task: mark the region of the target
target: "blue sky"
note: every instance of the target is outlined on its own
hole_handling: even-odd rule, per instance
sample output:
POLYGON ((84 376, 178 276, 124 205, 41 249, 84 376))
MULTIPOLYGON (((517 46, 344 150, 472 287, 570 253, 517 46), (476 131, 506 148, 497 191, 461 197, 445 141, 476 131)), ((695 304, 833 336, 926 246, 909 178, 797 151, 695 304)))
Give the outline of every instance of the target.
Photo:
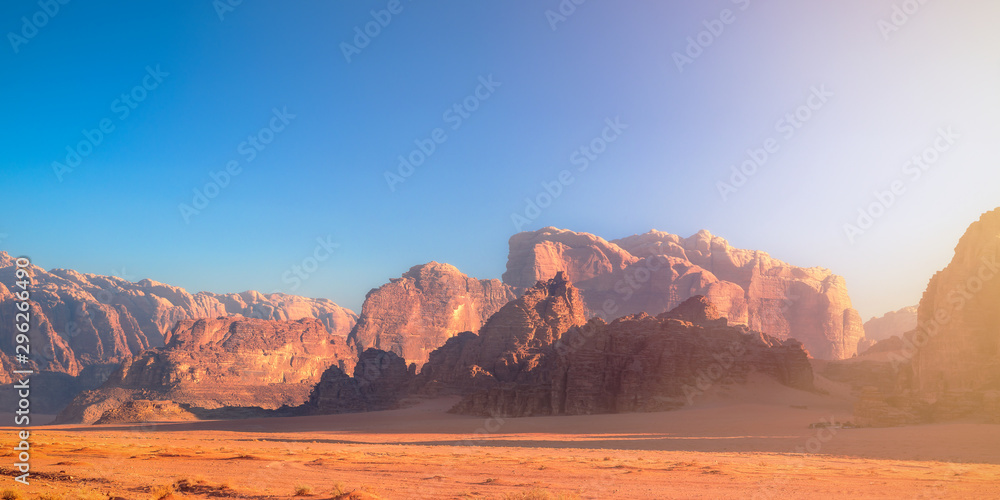
POLYGON ((1000 6, 982 2, 844 1, 585 2, 557 18, 561 2, 244 2, 219 14, 213 1, 152 1, 134 5, 76 2, 50 5, 18 0, 0 6, 1 68, 0 174, 9 215, 0 223, 0 247, 40 265, 165 282, 196 291, 231 292, 253 289, 327 298, 359 311, 365 293, 415 265, 433 260, 452 263, 471 276, 497 279, 504 270, 509 236, 550 225, 616 238, 657 229, 688 236, 705 227, 739 247, 760 249, 796 265, 826 267, 845 277, 855 305, 865 318, 917 302, 931 274, 947 264, 958 238, 979 214, 996 207, 1000 134, 1000 37, 994 27, 1000 6), (318 239, 339 244, 299 285, 281 277, 316 253, 318 239), (895 182, 902 191, 859 234, 844 231, 895 182), (399 160, 432 141, 435 150, 401 182, 387 183, 386 172, 398 174, 399 160), (229 164, 237 173, 194 215, 180 211, 224 173, 229 164), (768 143, 774 151, 737 187, 731 171, 768 143), (545 201, 543 182, 559 193, 550 205, 515 224, 511 214, 526 215, 526 198, 545 201), (56 167, 89 136, 100 139, 70 172, 56 167), (918 178, 905 163, 916 153, 937 159, 918 178), (580 147, 604 149, 580 171, 580 147), (789 130, 786 113, 808 118, 789 130), (555 189, 564 170, 573 181, 555 189), (354 40, 367 27, 373 38, 354 40), (604 129, 617 120, 617 133, 604 129))

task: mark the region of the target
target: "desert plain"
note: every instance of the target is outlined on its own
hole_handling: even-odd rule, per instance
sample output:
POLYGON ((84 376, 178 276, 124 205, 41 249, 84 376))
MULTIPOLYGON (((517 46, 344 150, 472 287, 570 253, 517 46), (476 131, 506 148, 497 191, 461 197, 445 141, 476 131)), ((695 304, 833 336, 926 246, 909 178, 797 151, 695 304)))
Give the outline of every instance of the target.
MULTIPOLYGON (((1000 447, 1000 427, 971 421, 883 428, 809 427, 817 423, 851 421, 851 403, 831 381, 816 380, 828 394, 799 391, 757 377, 736 393, 721 387, 676 411, 601 415, 508 418, 487 418, 447 413, 458 398, 414 400, 406 408, 379 412, 280 418, 123 424, 38 426, 32 429, 32 469, 26 498, 100 499, 195 498, 271 499, 386 498, 522 499, 595 498, 1000 498, 1000 447)), ((13 483, 14 467, 6 464, 1 468, 13 483)))

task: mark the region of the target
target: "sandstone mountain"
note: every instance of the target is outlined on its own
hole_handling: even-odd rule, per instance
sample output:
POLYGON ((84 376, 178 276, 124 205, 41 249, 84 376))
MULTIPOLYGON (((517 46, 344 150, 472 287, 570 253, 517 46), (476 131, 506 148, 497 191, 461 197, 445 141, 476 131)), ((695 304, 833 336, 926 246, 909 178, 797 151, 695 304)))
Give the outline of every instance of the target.
MULTIPOLYGON (((179 320, 240 315, 244 317, 279 320, 318 318, 333 335, 346 335, 354 325, 356 314, 326 299, 314 299, 282 294, 265 295, 252 291, 237 294, 189 293, 183 289, 146 279, 134 283, 118 277, 82 273, 64 269, 45 270, 32 265, 32 335, 33 357, 38 369, 77 375, 84 366, 122 362, 147 349, 164 345, 164 338, 179 320)), ((14 260, 5 251, 0 253, 0 299, 7 299, 12 292, 5 286, 14 282, 14 260)), ((15 333, 12 320, 0 323, 0 341, 12 344, 15 333)), ((6 316, 13 307, 9 300, 3 300, 0 315, 6 316)))
POLYGON ((597 317, 586 323, 581 295, 561 271, 552 279, 540 282, 491 317, 478 334, 467 333, 454 337, 433 353, 414 384, 421 393, 455 393, 465 395, 454 411, 473 414, 511 416, 599 413, 674 409, 712 386, 742 383, 751 372, 763 372, 794 388, 812 389, 812 373, 806 352, 798 341, 777 339, 740 326, 732 327, 704 297, 695 297, 656 318, 643 314, 627 316, 609 324, 597 317))
MULTIPOLYGON (((31 265, 31 361, 23 366, 40 372, 32 381, 39 384, 34 403, 36 411, 56 412, 81 390, 92 389, 100 385, 119 363, 127 362, 147 349, 163 346, 165 338, 179 320, 236 316, 276 320, 318 319, 332 335, 346 336, 356 321, 356 314, 326 299, 314 299, 282 294, 265 295, 252 291, 237 294, 189 293, 183 289, 146 279, 135 282, 116 277, 82 273, 64 269, 45 270, 31 265)), ((0 356, 0 362, 6 369, 12 365, 8 356, 15 344, 15 304, 10 286, 14 286, 15 260, 5 252, 0 252, 0 345, 5 346, 0 356)), ((11 383, 10 370, 5 370, 0 376, 0 383, 11 383)))
POLYGON ((900 337, 905 333, 914 329, 917 325, 917 306, 910 306, 895 311, 889 312, 880 317, 874 317, 863 324, 865 336, 859 344, 858 353, 863 352, 876 343, 894 336, 900 337))
POLYGON ((125 361, 100 388, 82 393, 59 415, 58 422, 93 423, 109 411, 111 415, 130 413, 119 408, 124 403, 135 400, 176 403, 199 409, 214 409, 224 407, 254 407, 272 409, 303 404, 323 373, 332 365, 349 371, 354 368, 355 356, 343 337, 331 335, 320 320, 313 318, 294 321, 280 321, 249 318, 220 317, 215 319, 182 320, 168 334, 166 347, 146 351, 135 359, 125 361))
POLYGON ((448 340, 443 346, 431 353, 429 360, 419 375, 417 385, 424 393, 463 393, 472 389, 490 387, 498 383, 511 382, 536 366, 541 358, 541 352, 559 339, 568 329, 585 323, 584 307, 578 290, 566 280, 564 273, 558 272, 551 280, 538 282, 517 299, 505 305, 487 321, 478 334, 467 332, 448 340))
POLYGON ((370 347, 391 352, 420 367, 426 362, 428 354, 450 338, 464 331, 478 331, 490 316, 515 297, 514 290, 497 280, 481 280, 468 277, 450 264, 429 263, 415 266, 401 276, 368 293, 359 318, 348 338, 360 353, 370 347))
POLYGON ((916 321, 906 317, 909 311, 904 310, 901 315, 916 326, 902 335, 881 340, 855 359, 832 362, 818 372, 825 378, 847 384, 859 398, 855 406, 855 416, 862 424, 880 426, 949 421, 961 418, 1000 423, 1000 283, 1000 208, 983 215, 969 227, 956 246, 955 255, 947 267, 932 277, 918 307, 916 321))
POLYGON ((982 215, 979 220, 971 224, 956 246, 955 255, 947 267, 932 277, 920 301, 918 311, 918 327, 907 336, 917 348, 914 359, 916 389, 925 394, 937 394, 957 390, 971 391, 1000 390, 1000 256, 1000 207, 982 215))
POLYGON ((836 359, 853 356, 863 333, 860 317, 851 306, 844 279, 823 268, 801 268, 773 259, 765 252, 733 248, 723 239, 702 231, 687 239, 656 230, 610 242, 593 235, 548 227, 536 231, 516 234, 509 239, 510 250, 504 282, 520 289, 561 270, 580 289, 588 314, 610 321, 621 316, 643 312, 653 316, 672 309, 696 294, 704 296, 733 324, 742 324, 781 339, 794 338, 802 342, 814 357, 836 359))

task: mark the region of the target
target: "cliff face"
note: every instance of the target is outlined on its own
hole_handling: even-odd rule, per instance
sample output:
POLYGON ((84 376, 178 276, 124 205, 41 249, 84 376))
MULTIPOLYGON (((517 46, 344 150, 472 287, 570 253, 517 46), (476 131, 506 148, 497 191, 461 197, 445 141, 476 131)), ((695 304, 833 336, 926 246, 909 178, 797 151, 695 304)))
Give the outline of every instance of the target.
POLYGON ((127 400, 169 401, 202 409, 214 409, 227 406, 272 409, 285 405, 294 406, 306 401, 311 390, 330 365, 353 370, 355 356, 342 337, 330 336, 321 320, 276 321, 246 318, 182 320, 167 336, 168 343, 164 348, 146 351, 135 359, 126 361, 100 388, 82 393, 59 415, 59 422, 92 423, 127 400))
POLYGON ((488 387, 495 383, 514 381, 524 372, 530 371, 540 361, 542 351, 560 338, 568 329, 585 323, 584 308, 579 292, 567 281, 563 273, 558 273, 551 280, 541 281, 529 289, 520 297, 504 306, 486 322, 478 334, 466 333, 451 339, 443 346, 433 352, 417 380, 420 389, 427 392, 462 393, 474 388, 488 387))
POLYGON ((544 349, 529 369, 521 371, 513 381, 500 381, 487 389, 467 394, 454 411, 471 414, 509 416, 607 413, 671 410, 689 403, 712 387, 744 383, 750 373, 763 373, 789 386, 807 390, 813 389, 813 377, 807 354, 795 340, 782 341, 747 329, 743 326, 731 327, 704 297, 693 297, 674 310, 654 318, 644 314, 625 316, 609 324, 597 317, 584 325, 570 328, 558 341, 544 349))
POLYGON ((348 339, 361 352, 370 347, 395 353, 420 367, 426 362, 429 353, 462 331, 478 331, 490 316, 515 297, 513 289, 497 280, 480 280, 468 277, 449 264, 431 263, 415 266, 398 278, 368 293, 361 314, 348 339))
POLYGON ((308 402, 295 410, 301 414, 324 414, 375 411, 395 408, 406 394, 414 374, 408 370, 405 360, 394 353, 369 348, 362 353, 353 371, 353 377, 348 376, 342 368, 332 366, 325 372, 311 393, 308 402))
POLYGON ((943 394, 949 391, 969 391, 1000 390, 1000 261, 1000 208, 982 215, 978 221, 971 224, 956 246, 955 255, 947 267, 932 277, 918 307, 918 327, 907 335, 907 340, 916 347, 913 362, 916 374, 915 389, 926 394, 943 394))
MULTIPOLYGON (((131 282, 117 277, 86 274, 64 269, 45 270, 32 265, 32 358, 36 369, 76 375, 86 366, 120 363, 147 349, 164 345, 164 338, 177 322, 181 320, 235 315, 271 320, 318 319, 331 334, 346 336, 357 319, 353 312, 325 299, 313 299, 281 294, 263 295, 254 291, 222 295, 203 292, 192 295, 183 289, 149 280, 131 282)), ((14 283, 15 262, 5 251, 0 253, 0 299, 8 299, 12 292, 5 286, 14 283)), ((0 323, 0 342, 11 345, 15 337, 12 300, 1 300, 0 317, 11 318, 0 323)))
POLYGON ((655 318, 644 314, 627 316, 608 324, 599 317, 586 322, 580 293, 560 271, 551 280, 541 281, 496 313, 477 334, 467 332, 452 338, 434 352, 413 385, 417 392, 462 394, 464 398, 453 410, 460 413, 512 416, 601 413, 662 410, 679 407, 713 385, 742 383, 751 372, 765 373, 793 388, 812 389, 812 373, 807 354, 796 340, 781 340, 752 331, 743 326, 732 327, 708 300, 698 296, 655 318))
POLYGON ((704 296, 732 323, 745 325, 781 339, 792 338, 800 340, 814 357, 838 359, 853 356, 863 333, 860 317, 852 307, 843 278, 821 268, 800 268, 771 258, 767 253, 733 248, 723 239, 702 231, 689 238, 656 231, 609 242, 592 235, 548 227, 537 231, 520 233, 511 237, 505 282, 518 287, 557 271, 564 271, 580 290, 589 313, 609 321, 624 315, 642 312, 654 315, 673 309, 689 298, 698 295, 704 296))

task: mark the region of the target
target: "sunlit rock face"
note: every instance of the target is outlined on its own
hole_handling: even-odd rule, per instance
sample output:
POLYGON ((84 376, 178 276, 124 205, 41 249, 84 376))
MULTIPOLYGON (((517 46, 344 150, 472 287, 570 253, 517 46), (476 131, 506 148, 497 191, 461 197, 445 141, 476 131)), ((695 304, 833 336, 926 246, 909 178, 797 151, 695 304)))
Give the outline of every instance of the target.
POLYGON ((801 268, 772 258, 765 252, 733 248, 723 239, 702 231, 689 238, 656 231, 611 241, 588 234, 547 227, 536 231, 518 233, 509 239, 510 250, 504 282, 520 289, 561 270, 579 288, 589 315, 610 321, 621 316, 643 312, 653 316, 672 309, 689 298, 698 295, 705 296, 731 324, 741 324, 781 339, 794 338, 802 342, 813 357, 837 359, 853 356, 864 334, 860 317, 852 307, 844 279, 825 268, 801 268))
POLYGON ((401 276, 368 293, 356 326, 350 333, 349 340, 359 352, 373 348, 395 353, 419 368, 426 362, 429 353, 463 331, 478 331, 488 318, 515 297, 513 288, 495 280, 482 280, 470 278, 450 264, 431 263, 415 266, 401 276))
POLYGON ((203 409, 226 407, 253 407, 267 409, 299 405, 307 401, 310 393, 325 371, 332 366, 353 371, 356 356, 343 337, 331 335, 320 320, 313 318, 294 321, 280 321, 249 318, 220 317, 220 318, 181 321, 167 334, 167 346, 147 351, 123 363, 99 389, 82 392, 59 416, 60 423, 92 423, 108 411, 129 400, 167 401, 203 409))
MULTIPOLYGON (((331 335, 346 336, 354 325, 356 314, 326 299, 314 299, 277 293, 266 295, 251 291, 236 294, 188 293, 185 289, 145 279, 135 283, 118 277, 82 273, 65 269, 46 270, 31 266, 32 329, 33 363, 37 369, 76 375, 87 366, 121 363, 147 349, 164 345, 164 338, 179 320, 236 316, 274 320, 319 319, 331 335)), ((15 282, 15 261, 5 252, 0 252, 0 317, 11 319, 0 323, 0 341, 12 342, 15 337, 12 292, 7 286, 15 282)))
MULTIPOLYGON (((513 337, 503 330, 487 329, 504 311, 493 317, 478 337, 465 340, 466 352, 490 352, 475 365, 460 361, 450 373, 466 384, 463 398, 453 411, 470 414, 497 416, 566 415, 670 410, 683 406, 714 387, 731 386, 746 382, 751 373, 765 374, 786 385, 807 390, 813 389, 812 372, 806 352, 798 341, 777 339, 748 329, 744 326, 728 326, 727 321, 705 297, 695 296, 670 312, 654 317, 641 313, 620 318, 610 324, 597 317, 584 324, 569 324, 559 336, 537 335, 539 321, 513 326, 514 330, 536 334, 513 337), (506 351, 498 357, 482 345, 506 345, 506 351), (517 339, 531 339, 527 347, 517 339)), ((563 294, 550 292, 544 301, 554 305, 570 303, 563 294)), ((541 283, 532 290, 552 289, 553 280, 541 283)))
POLYGON ((912 347, 916 389, 925 394, 942 394, 955 391, 1000 390, 1000 258, 1000 208, 981 215, 979 220, 971 224, 956 246, 954 256, 949 265, 931 278, 918 307, 918 327, 905 336, 912 347))

